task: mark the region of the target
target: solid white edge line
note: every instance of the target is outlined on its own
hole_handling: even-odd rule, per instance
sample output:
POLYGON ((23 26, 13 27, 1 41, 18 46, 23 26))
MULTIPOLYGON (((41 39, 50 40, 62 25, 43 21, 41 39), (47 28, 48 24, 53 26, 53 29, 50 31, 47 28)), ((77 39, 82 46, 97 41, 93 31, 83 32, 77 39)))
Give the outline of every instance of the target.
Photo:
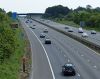
MULTIPOLYGON (((51 65, 50 60, 46 51, 42 43, 33 31, 30 29, 31 31, 35 36, 40 43, 44 51, 48 61, 51 71, 53 78, 54 79, 55 79, 54 73, 51 65)), ((27 24, 25 23, 28 28, 29 28, 27 24)))
MULTIPOLYGON (((29 79, 33 79, 33 71, 30 72, 32 73, 30 74, 29 79)), ((23 23, 28 27, 26 23, 24 21, 20 21, 23 23)), ((33 59, 33 52, 31 56, 31 62, 33 59)), ((32 63, 31 67, 32 65, 31 70, 33 69, 33 61, 32 63)), ((30 43, 30 44, 32 48, 31 40, 30 43)), ((23 26, 24 30, 26 29, 24 28, 23 26)), ((31 50, 32 52, 32 49, 31 50)))
POLYGON ((92 51, 91 55, 92 54, 95 54, 99 56, 100 56, 100 54, 94 50, 83 44, 86 48, 92 51))
POLYGON ((52 73, 53 79, 55 79, 54 73, 51 65, 50 60, 46 51, 42 43, 33 31, 31 29, 32 32, 36 37, 40 43, 43 48, 47 58, 50 68, 52 73))
MULTIPOLYGON (((33 71, 31 71, 31 75, 30 76, 31 78, 29 79, 33 79, 33 71)), ((33 61, 33 52, 32 54, 31 58, 32 56, 31 60, 33 61)), ((33 63, 32 61, 32 65, 31 69, 33 69, 33 63)), ((31 40, 30 43, 30 44, 32 48, 31 40)), ((32 52, 32 49, 31 50, 32 52)))

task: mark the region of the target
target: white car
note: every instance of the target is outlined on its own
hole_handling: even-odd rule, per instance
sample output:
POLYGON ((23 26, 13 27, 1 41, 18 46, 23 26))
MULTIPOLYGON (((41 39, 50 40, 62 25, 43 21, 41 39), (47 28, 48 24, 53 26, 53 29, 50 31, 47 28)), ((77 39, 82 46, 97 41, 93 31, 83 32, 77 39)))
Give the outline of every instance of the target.
POLYGON ((43 33, 41 33, 40 36, 40 38, 45 38, 46 35, 43 33))
POLYGON ((86 33, 82 33, 82 37, 88 37, 88 34, 86 33))
POLYGON ((46 33, 48 33, 48 29, 46 27, 43 32, 46 33))
POLYGON ((97 31, 93 30, 92 29, 91 34, 96 34, 96 32, 97 31))
POLYGON ((79 28, 78 31, 78 33, 83 33, 83 29, 81 28, 79 28))

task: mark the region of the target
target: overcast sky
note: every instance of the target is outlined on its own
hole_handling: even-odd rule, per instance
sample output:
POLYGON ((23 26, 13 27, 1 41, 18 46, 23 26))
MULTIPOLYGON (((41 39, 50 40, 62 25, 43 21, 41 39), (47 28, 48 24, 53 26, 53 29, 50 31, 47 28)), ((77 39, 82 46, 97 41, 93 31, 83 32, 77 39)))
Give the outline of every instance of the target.
POLYGON ((21 13, 33 13, 31 12, 38 13, 42 13, 46 11, 44 10, 48 7, 50 7, 56 5, 61 5, 66 6, 70 8, 74 8, 73 9, 78 7, 79 6, 85 7, 85 6, 89 4, 90 5, 94 8, 96 7, 100 7, 100 0, 1 0, 0 3, 0 8, 2 8, 8 12, 9 11, 21 13))

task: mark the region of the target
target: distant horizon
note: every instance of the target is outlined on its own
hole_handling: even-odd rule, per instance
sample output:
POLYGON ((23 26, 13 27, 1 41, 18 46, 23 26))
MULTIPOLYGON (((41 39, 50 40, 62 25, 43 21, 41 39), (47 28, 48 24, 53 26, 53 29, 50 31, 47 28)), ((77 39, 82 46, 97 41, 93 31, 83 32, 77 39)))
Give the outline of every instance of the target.
MULTIPOLYGON (((74 9, 77 9, 78 7, 82 7, 82 6, 78 6, 77 8, 74 8, 74 9, 73 8, 70 8, 68 7, 69 9, 73 9, 74 10, 74 9)), ((21 12, 22 15, 23 13, 33 13, 33 12, 21 12)), ((16 12, 16 11, 6 11, 6 12, 16 12)), ((34 12, 34 13, 42 13, 42 12, 34 12)), ((97 8, 98 6, 97 7, 92 7, 94 9, 97 8)), ((86 6, 82 8, 86 8, 86 6)), ((17 12, 18 13, 20 14, 20 12, 17 12)), ((54 6, 57 6, 57 5, 54 5, 54 6)), ((50 6, 50 7, 53 7, 53 6, 50 6)), ((64 6, 64 7, 67 7, 67 6, 64 6)), ((45 13, 44 11, 43 13, 45 13)), ((6 10, 4 9, 4 10, 6 10)), ((59 4, 60 5, 60 4, 59 4)), ((89 4, 88 5, 89 5, 89 4)), ((63 5, 62 6, 63 6, 63 5)), ((47 7, 48 8, 48 7, 47 7)), ((100 8, 100 7, 99 7, 100 8)), ((46 10, 46 9, 45 9, 46 10)))
POLYGON ((1 3, 0 6, 0 8, 4 9, 6 12, 12 11, 10 12, 24 13, 44 13, 46 9, 46 8, 58 5, 61 5, 69 8, 69 9, 73 8, 71 9, 75 9, 80 6, 81 7, 86 7, 86 5, 91 5, 93 8, 100 7, 100 1, 96 0, 86 0, 88 1, 83 0, 77 1, 79 0, 66 0, 68 1, 64 0, 53 0, 55 1, 51 0, 23 0, 25 1, 19 0, 8 1, 6 0, 2 0, 0 3, 1 3))

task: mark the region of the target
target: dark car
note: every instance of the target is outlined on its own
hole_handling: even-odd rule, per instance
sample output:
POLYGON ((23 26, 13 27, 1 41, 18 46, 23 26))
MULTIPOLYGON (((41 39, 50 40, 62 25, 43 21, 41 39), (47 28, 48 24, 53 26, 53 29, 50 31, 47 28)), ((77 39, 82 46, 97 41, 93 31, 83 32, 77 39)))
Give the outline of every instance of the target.
POLYGON ((35 26, 31 27, 29 28, 35 29, 35 26))
POLYGON ((30 19, 26 20, 29 21, 29 20, 30 19))
POLYGON ((43 33, 41 33, 40 36, 40 38, 45 38, 45 34, 43 33))
POLYGON ((25 22, 28 23, 28 21, 25 22))
POLYGON ((67 31, 69 32, 73 32, 73 30, 71 28, 67 31))
POLYGON ((35 24, 32 26, 37 26, 35 24))
POLYGON ((51 40, 49 39, 45 39, 45 44, 51 44, 51 40))
POLYGON ((32 23, 32 21, 29 22, 32 23))
POLYGON ((65 29, 69 29, 69 27, 64 27, 65 29))
POLYGON ((74 67, 72 64, 64 64, 66 65, 62 66, 62 74, 68 76, 75 76, 76 74, 74 67))

